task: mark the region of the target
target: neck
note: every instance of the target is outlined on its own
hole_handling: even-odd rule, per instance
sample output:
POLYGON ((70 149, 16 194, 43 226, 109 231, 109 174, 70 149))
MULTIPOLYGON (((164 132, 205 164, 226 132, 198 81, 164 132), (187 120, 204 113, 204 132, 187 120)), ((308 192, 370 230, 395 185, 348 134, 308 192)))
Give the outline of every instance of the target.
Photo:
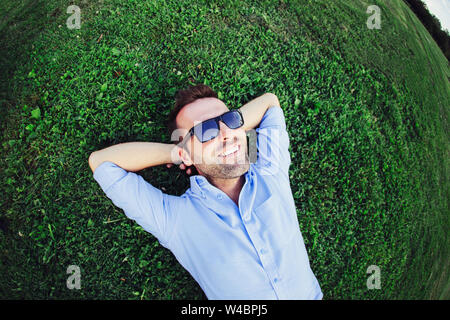
POLYGON ((226 194, 239 206, 239 204, 238 204, 240 192, 244 184, 245 180, 244 174, 239 177, 227 179, 208 177, 207 178, 212 185, 213 185, 222 191, 226 194))

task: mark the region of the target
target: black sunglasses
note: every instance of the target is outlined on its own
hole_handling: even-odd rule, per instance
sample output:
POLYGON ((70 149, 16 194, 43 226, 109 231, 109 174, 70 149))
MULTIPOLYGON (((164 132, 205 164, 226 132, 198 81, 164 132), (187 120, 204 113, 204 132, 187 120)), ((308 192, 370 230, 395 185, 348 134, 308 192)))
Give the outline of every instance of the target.
POLYGON ((184 145, 188 138, 193 134, 197 137, 199 141, 203 143, 211 140, 217 137, 219 133, 220 129, 219 121, 221 121, 231 129, 236 129, 240 127, 244 124, 242 113, 238 110, 233 110, 225 113, 219 116, 204 121, 198 124, 191 128, 183 140, 182 145, 184 145))

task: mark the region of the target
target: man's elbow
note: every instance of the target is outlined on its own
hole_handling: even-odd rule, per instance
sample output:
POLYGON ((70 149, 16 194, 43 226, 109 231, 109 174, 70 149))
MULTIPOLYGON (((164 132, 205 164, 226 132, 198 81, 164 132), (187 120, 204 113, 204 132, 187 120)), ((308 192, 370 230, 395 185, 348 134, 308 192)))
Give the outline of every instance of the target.
POLYGON ((97 160, 96 152, 92 152, 89 157, 88 162, 91 169, 93 174, 98 165, 98 158, 97 160))
POLYGON ((265 94, 269 96, 271 100, 269 108, 270 107, 275 107, 273 106, 280 107, 281 107, 280 104, 278 97, 274 94, 269 92, 265 94))

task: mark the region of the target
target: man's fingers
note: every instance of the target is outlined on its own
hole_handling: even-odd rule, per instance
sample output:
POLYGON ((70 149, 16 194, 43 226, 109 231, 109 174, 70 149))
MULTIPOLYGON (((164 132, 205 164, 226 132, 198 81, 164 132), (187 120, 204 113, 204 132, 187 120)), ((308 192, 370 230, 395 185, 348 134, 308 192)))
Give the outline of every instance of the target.
MULTIPOLYGON (((180 170, 186 170, 186 172, 189 176, 192 172, 191 168, 185 167, 187 166, 183 163, 182 162, 179 166, 180 170)), ((170 168, 174 165, 172 164, 166 164, 167 168, 170 168)))

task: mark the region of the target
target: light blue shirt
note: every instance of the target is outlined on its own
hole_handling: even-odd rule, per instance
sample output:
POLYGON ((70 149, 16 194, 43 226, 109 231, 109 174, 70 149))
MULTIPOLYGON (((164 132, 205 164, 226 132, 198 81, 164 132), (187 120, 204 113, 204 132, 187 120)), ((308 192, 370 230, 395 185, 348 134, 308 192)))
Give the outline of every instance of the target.
POLYGON ((319 284, 310 267, 307 253, 300 230, 290 184, 288 171, 290 165, 289 140, 282 108, 272 106, 265 114, 257 131, 257 163, 251 163, 249 171, 245 175, 245 183, 240 193, 238 206, 223 192, 209 183, 202 175, 190 176, 190 188, 181 196, 168 195, 153 186, 136 173, 129 172, 108 161, 101 163, 92 174, 103 190, 116 206, 124 210, 125 215, 132 219, 157 238, 160 244, 169 249, 180 263, 198 283, 209 299, 322 299, 323 295, 319 284))

